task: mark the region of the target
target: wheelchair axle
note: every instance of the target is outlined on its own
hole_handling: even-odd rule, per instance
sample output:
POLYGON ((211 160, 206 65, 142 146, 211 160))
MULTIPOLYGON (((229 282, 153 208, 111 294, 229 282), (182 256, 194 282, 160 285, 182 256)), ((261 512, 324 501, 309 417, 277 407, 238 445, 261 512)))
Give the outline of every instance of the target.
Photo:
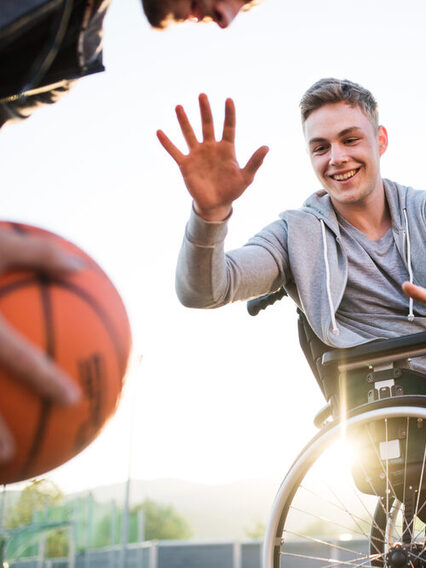
POLYGON ((426 568, 426 551, 424 545, 420 543, 414 543, 409 545, 397 543, 390 548, 386 555, 385 562, 385 568, 426 568))

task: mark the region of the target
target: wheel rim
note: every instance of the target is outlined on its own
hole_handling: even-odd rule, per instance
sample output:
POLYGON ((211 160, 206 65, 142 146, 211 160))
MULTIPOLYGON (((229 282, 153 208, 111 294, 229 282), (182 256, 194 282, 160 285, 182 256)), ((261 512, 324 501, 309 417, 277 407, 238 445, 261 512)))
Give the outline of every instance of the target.
POLYGON ((313 440, 300 455, 288 473, 276 497, 264 544, 264 568, 297 568, 347 566, 361 567, 378 566, 390 566, 386 556, 403 536, 407 542, 407 526, 403 529, 401 520, 405 515, 405 506, 402 502, 412 503, 414 521, 406 523, 410 532, 410 542, 416 544, 409 553, 414 566, 426 566, 423 560, 424 523, 419 517, 426 519, 426 508, 423 495, 415 491, 415 485, 424 487, 426 482, 425 467, 425 430, 421 423, 426 417, 426 408, 397 406, 393 408, 379 408, 350 418, 347 422, 334 425, 313 440), (367 466, 359 458, 357 484, 353 481, 356 468, 353 463, 349 471, 343 461, 342 450, 349 445, 341 440, 346 431, 351 435, 360 432, 365 447, 371 444, 370 452, 376 452, 377 469, 373 471, 371 455, 367 466), (384 526, 380 526, 375 511, 377 500, 380 499, 386 512, 384 526), (416 453, 423 452, 421 464, 409 462, 412 457, 411 440, 416 440, 416 453), (399 440, 399 458, 395 441, 395 430, 406 424, 406 437, 399 440), (369 441, 365 434, 373 429, 375 433, 381 430, 382 439, 369 441), (372 540, 372 550, 369 541, 371 527, 376 529, 376 541, 372 540), (317 475, 322 471, 327 483, 317 475), (423 428, 412 429, 415 424, 420 424, 423 428), (328 468, 334 468, 332 477, 328 468))

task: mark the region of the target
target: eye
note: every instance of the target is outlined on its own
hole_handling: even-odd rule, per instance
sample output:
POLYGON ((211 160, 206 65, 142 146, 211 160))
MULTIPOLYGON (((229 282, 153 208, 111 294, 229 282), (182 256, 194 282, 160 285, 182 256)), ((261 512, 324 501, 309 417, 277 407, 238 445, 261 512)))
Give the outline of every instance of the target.
POLYGON ((346 145, 347 144, 352 144, 356 143, 359 139, 360 138, 352 137, 350 138, 349 138, 344 141, 346 145))
POLYGON ((318 146, 314 146, 311 150, 312 154, 319 155, 320 155, 326 152, 327 148, 327 146, 325 145, 316 145, 318 146))

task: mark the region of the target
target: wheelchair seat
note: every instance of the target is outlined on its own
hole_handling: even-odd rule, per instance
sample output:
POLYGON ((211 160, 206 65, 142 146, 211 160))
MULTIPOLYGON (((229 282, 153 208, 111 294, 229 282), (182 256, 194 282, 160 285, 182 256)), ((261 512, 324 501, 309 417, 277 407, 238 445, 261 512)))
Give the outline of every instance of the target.
MULTIPOLYGON (((310 326, 304 313, 298 307, 298 328, 299 342, 310 367, 328 404, 314 421, 319 426, 330 414, 335 418, 342 413, 342 405, 350 409, 391 396, 414 395, 426 395, 426 376, 411 369, 411 359, 426 354, 426 331, 396 338, 378 340, 350 348, 342 349, 332 349, 318 338, 310 326)), ((247 308, 250 315, 256 315, 262 310, 287 295, 283 287, 276 292, 248 301, 247 308)))
MULTIPOLYGON (((426 375, 413 369, 411 363, 412 359, 426 354, 426 331, 403 337, 380 340, 348 349, 331 349, 315 335, 303 313, 298 309, 299 342, 327 403, 314 420, 320 430, 298 455, 279 488, 265 536, 264 553, 264 568, 277 568, 312 565, 312 560, 327 568, 335 563, 354 566, 397 568, 408 566, 426 568, 426 375), (339 442, 349 449, 349 457, 346 463, 343 448, 333 449, 339 442), (347 465, 347 477, 339 467, 340 455, 347 465), (336 526, 345 530, 341 541, 335 537, 336 526), (336 467, 342 477, 329 483, 336 467)), ((283 291, 250 301, 247 307, 251 316, 285 295, 283 291)))

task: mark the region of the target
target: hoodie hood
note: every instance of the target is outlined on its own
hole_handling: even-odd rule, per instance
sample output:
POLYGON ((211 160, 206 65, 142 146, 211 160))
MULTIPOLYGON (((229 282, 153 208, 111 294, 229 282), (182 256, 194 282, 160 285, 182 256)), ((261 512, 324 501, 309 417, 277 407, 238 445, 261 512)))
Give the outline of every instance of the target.
MULTIPOLYGON (((289 282, 287 288, 289 295, 293 297, 305 313, 311 326, 320 338, 332 346, 343 347, 364 343, 364 339, 354 337, 352 332, 337 328, 335 317, 346 287, 348 272, 348 265, 346 255, 341 243, 339 225, 334 208, 328 195, 325 190, 320 190, 309 197, 301 210, 282 213, 282 219, 288 223, 288 249, 295 282, 289 282)), ((397 248, 406 266, 410 281, 424 285, 426 281, 426 264, 424 260, 424 244, 426 240, 426 228, 425 213, 426 193, 406 187, 385 179, 383 183, 392 221, 392 231, 397 248)), ((413 319, 413 302, 407 298, 407 311, 409 321, 413 319)))

